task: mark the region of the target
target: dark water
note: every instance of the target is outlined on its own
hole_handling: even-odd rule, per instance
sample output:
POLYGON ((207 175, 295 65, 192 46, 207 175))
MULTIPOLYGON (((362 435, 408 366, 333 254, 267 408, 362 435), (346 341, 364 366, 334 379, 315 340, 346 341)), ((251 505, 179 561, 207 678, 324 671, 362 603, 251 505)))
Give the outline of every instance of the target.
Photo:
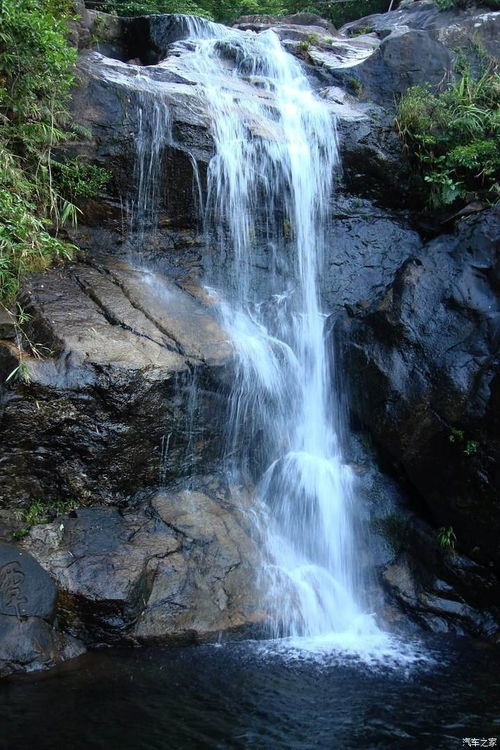
POLYGON ((499 650, 464 639, 427 641, 425 647, 435 661, 392 669, 357 664, 335 658, 308 659, 265 653, 262 645, 244 643, 176 649, 98 652, 40 677, 11 679, 0 686, 0 749, 5 750, 92 750, 170 750, 184 748, 342 748, 464 748, 463 738, 496 738, 500 748, 499 699, 500 695, 499 650))

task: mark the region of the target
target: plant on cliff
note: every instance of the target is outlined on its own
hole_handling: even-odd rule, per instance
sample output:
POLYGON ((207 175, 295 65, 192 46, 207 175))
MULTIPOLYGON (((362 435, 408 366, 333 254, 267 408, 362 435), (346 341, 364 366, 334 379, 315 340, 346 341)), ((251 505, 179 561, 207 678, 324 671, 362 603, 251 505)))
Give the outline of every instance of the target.
POLYGON ((463 69, 458 80, 441 93, 434 94, 424 87, 417 86, 409 89, 400 101, 396 121, 396 126, 416 170, 428 187, 428 204, 433 208, 451 204, 458 200, 468 200, 478 198, 488 203, 495 203, 500 198, 500 76, 497 69, 491 66, 476 78, 467 66, 463 69))
POLYGON ((0 0, 0 300, 8 301, 16 294, 20 277, 27 272, 44 268, 57 257, 70 257, 73 247, 57 237, 57 231, 66 220, 75 216, 75 207, 56 191, 53 170, 53 149, 68 137, 68 116, 65 108, 73 78, 73 68, 77 52, 66 41, 70 4, 67 0, 0 0))
POLYGON ((32 527, 39 525, 53 522, 55 519, 71 513, 81 505, 75 499, 68 499, 66 500, 33 500, 29 506, 22 514, 21 519, 23 523, 13 534, 13 540, 19 540, 28 535, 32 527))
POLYGON ((455 533, 453 527, 443 527, 439 528, 436 534, 438 543, 441 548, 445 553, 450 554, 454 554, 457 538, 455 533))

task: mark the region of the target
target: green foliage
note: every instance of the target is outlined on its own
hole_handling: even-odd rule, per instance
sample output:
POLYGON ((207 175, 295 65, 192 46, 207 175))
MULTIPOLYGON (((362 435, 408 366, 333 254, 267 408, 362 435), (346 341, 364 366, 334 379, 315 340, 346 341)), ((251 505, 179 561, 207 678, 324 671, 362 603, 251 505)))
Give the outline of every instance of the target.
POLYGON ((26 363, 21 361, 9 374, 5 380, 6 383, 15 378, 19 378, 26 383, 30 381, 30 376, 29 369, 26 363))
POLYGON ((284 0, 284 5, 286 6, 285 13, 306 12, 314 12, 330 21, 338 28, 344 24, 371 14, 387 12, 389 3, 384 0, 352 0, 339 2, 339 0, 318 0, 309 3, 299 0, 284 0))
POLYGON ((452 427, 448 438, 449 442, 459 446, 463 453, 468 456, 474 455, 478 452, 480 445, 478 441, 467 439, 463 431, 452 427))
POLYGON ((437 532, 437 540, 439 545, 445 552, 450 553, 454 553, 457 540, 456 534, 451 526, 449 527, 441 527, 437 532))
POLYGON ((68 100, 76 54, 66 41, 68 20, 71 6, 69 0, 3 0, 0 4, 0 299, 9 300, 15 295, 21 277, 24 273, 44 268, 56 258, 69 257, 73 248, 55 236, 65 220, 74 216, 74 206, 55 189, 52 170, 52 149, 68 137, 68 118, 65 107, 68 100))
POLYGON ((192 14, 210 18, 223 23, 232 23, 242 15, 266 14, 278 16, 302 12, 314 12, 331 21, 337 26, 372 13, 385 12, 389 6, 386 0, 329 0, 317 0, 311 3, 306 0, 100 0, 93 4, 100 9, 120 15, 138 15, 154 13, 181 13, 192 14))
POLYGON ((458 80, 440 94, 433 94, 426 88, 417 86, 409 89, 399 103, 396 126, 416 169, 430 189, 428 200, 430 206, 434 208, 454 203, 458 199, 464 200, 476 197, 491 203, 499 199, 500 190, 500 76, 497 70, 491 67, 475 78, 466 66, 458 80))
POLYGON ((51 522, 56 518, 65 515, 79 507, 79 503, 72 498, 67 500, 33 500, 29 507, 24 511, 22 516, 23 526, 14 532, 13 537, 14 540, 19 540, 25 537, 33 526, 44 524, 51 522))
POLYGON ((374 30, 372 26, 366 25, 368 26, 360 26, 354 29, 350 30, 349 36, 354 37, 368 34, 373 32, 374 30))
POLYGON ((162 13, 179 13, 191 15, 196 15, 211 19, 213 18, 211 11, 202 6, 207 4, 202 2, 199 4, 191 0, 109 0, 99 5, 102 10, 119 15, 126 16, 144 15, 162 13))
POLYGON ((73 499, 67 500, 34 500, 24 514, 24 520, 30 527, 36 525, 47 523, 55 518, 66 514, 78 507, 78 503, 73 499))
MULTIPOLYGON (((442 10, 462 9, 473 6, 474 4, 473 0, 434 0, 436 5, 442 10)), ((500 8, 500 0, 483 0, 482 4, 486 5, 492 8, 496 9, 500 8)))
POLYGON ((354 77, 352 77, 348 79, 348 84, 352 92, 355 96, 359 96, 362 90, 362 85, 359 79, 354 77))
POLYGON ((83 161, 78 158, 59 162, 53 161, 53 173, 54 183, 58 191, 62 194, 69 197, 72 202, 76 203, 81 199, 97 197, 108 184, 111 176, 108 170, 93 164, 83 161))

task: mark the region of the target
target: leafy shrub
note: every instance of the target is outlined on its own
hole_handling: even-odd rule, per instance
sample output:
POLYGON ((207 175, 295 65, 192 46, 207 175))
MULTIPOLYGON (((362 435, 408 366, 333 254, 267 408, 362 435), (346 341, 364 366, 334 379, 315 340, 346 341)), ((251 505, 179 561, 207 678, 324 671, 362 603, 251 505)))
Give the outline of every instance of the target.
POLYGON ((387 12, 389 3, 384 0, 341 0, 318 0, 309 3, 299 0, 285 0, 285 13, 308 12, 314 12, 333 23, 338 28, 344 24, 371 14, 387 12))
POLYGON ((477 197, 487 202, 495 202, 500 195, 500 76, 495 69, 489 69, 476 78, 467 68, 462 71, 459 79, 440 94, 434 94, 424 87, 411 87, 400 101, 396 121, 396 126, 416 169, 430 189, 427 200, 431 207, 438 207, 473 197, 477 197))
POLYGON ((199 15, 226 23, 233 23, 239 16, 259 14, 284 15, 300 12, 314 12, 331 21, 337 26, 369 14, 387 11, 388 3, 384 0, 336 0, 318 0, 311 2, 304 0, 95 0, 94 7, 121 15, 137 15, 153 13, 182 13, 199 15))
POLYGON ((196 15, 207 18, 212 19, 213 17, 211 13, 207 8, 203 7, 203 2, 199 4, 191 0, 108 0, 108 2, 103 2, 97 4, 101 10, 119 15, 125 16, 144 15, 162 13, 179 13, 191 15, 196 15))
POLYGON ((105 169, 96 165, 83 161, 77 158, 60 162, 53 162, 53 171, 54 181, 59 192, 63 195, 67 196, 73 203, 77 203, 80 199, 90 198, 98 196, 107 185, 110 179, 110 173, 105 169))
POLYGON ((71 256, 72 247, 55 236, 59 227, 68 219, 75 216, 75 207, 56 191, 53 180, 52 149, 68 137, 68 116, 65 108, 69 95, 76 53, 67 43, 67 23, 71 6, 69 0, 2 0, 0 9, 0 299, 10 299, 15 295, 20 278, 24 273, 46 267, 54 258, 71 256))
POLYGON ((437 532, 437 540, 439 545, 443 551, 449 554, 453 554, 455 551, 455 547, 457 540, 456 534, 451 526, 449 527, 441 527, 437 532))

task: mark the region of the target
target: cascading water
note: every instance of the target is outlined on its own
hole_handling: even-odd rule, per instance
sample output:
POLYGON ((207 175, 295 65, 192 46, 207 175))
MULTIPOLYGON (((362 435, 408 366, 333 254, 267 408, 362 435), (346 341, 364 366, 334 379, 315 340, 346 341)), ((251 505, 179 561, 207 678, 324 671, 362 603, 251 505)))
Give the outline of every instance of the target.
POLYGON ((225 327, 229 331, 238 356, 238 376, 232 398, 232 414, 228 440, 228 467, 240 482, 248 472, 260 473, 259 494, 266 511, 266 538, 270 562, 267 572, 272 582, 267 604, 275 614, 273 634, 313 637, 344 633, 373 638, 379 632, 370 616, 364 614, 353 518, 353 473, 342 458, 342 419, 334 392, 324 331, 325 318, 320 305, 318 284, 326 240, 333 179, 338 165, 337 129, 326 104, 314 95, 299 63, 284 51, 277 36, 271 30, 255 36, 207 24, 188 44, 180 42, 182 71, 194 78, 209 107, 216 153, 209 168, 206 227, 218 250, 212 277, 225 327), (259 268, 263 262, 268 267, 264 275, 259 268))
MULTIPOLYGON (((205 276, 237 356, 237 372, 231 400, 225 464, 232 483, 256 484, 264 515, 263 529, 268 563, 262 577, 266 607, 273 620, 272 635, 338 644, 357 651, 386 643, 370 614, 359 560, 361 543, 356 531, 355 476, 343 457, 345 432, 340 401, 333 387, 334 374, 325 338, 325 315, 321 307, 319 283, 327 238, 333 183, 339 162, 336 126, 327 103, 314 94, 298 61, 285 52, 274 32, 244 33, 185 16, 185 39, 170 45, 168 58, 152 69, 114 63, 109 75, 135 92, 138 105, 136 176, 137 194, 131 208, 135 247, 144 245, 158 223, 159 190, 163 150, 172 143, 171 120, 162 85, 163 74, 170 81, 174 73, 208 116, 216 151, 209 165, 204 219, 212 263, 205 276)), ((168 435, 162 453, 168 453, 168 435)))

